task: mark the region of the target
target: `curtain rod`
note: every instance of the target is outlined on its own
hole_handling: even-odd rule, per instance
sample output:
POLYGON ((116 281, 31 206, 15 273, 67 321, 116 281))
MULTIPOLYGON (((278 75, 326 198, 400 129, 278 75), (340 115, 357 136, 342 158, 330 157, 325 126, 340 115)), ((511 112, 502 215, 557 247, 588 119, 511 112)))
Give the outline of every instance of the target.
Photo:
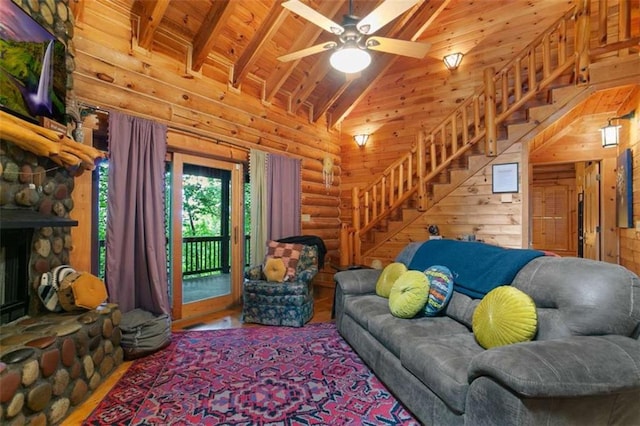
MULTIPOLYGON (((130 115, 162 123, 166 125, 169 130, 179 133, 196 136, 205 140, 213 142, 219 145, 227 146, 236 149, 243 150, 247 152, 251 149, 243 145, 247 143, 238 139, 239 144, 232 141, 223 140, 213 135, 209 135, 205 130, 197 131, 187 126, 181 126, 167 121, 159 120, 155 117, 142 114, 131 114, 127 111, 117 108, 111 107, 111 109, 117 110, 130 115)), ((100 112, 109 116, 109 110, 80 101, 78 103, 78 107, 100 112)))
MULTIPOLYGON (((242 150, 248 153, 250 149, 259 149, 271 153, 282 155, 282 151, 244 141, 236 138, 228 138, 222 139, 214 135, 207 134, 210 133, 203 130, 197 131, 188 126, 181 126, 167 121, 159 120, 155 117, 142 114, 131 114, 127 111, 116 107, 109 108, 134 116, 147 119, 165 124, 170 130, 181 133, 195 136, 216 143, 216 144, 242 150)), ((89 109, 93 109, 109 115, 109 111, 101 107, 89 104, 82 101, 77 101, 79 106, 89 109)), ((290 157, 302 160, 308 160, 311 158, 285 151, 284 154, 290 157)))

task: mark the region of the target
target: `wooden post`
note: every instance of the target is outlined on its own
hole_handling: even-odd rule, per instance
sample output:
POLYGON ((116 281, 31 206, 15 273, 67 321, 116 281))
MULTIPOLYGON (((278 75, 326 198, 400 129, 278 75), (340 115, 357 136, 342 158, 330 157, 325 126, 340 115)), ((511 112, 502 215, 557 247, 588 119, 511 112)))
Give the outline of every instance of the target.
POLYGON ((425 170, 425 136, 423 131, 421 131, 418 136, 417 153, 417 157, 418 191, 418 211, 426 211, 426 203, 425 184, 424 180, 425 170))
MULTIPOLYGON (((618 39, 621 41, 625 41, 631 39, 631 1, 620 1, 618 8, 619 8, 618 15, 619 19, 618 26, 619 30, 618 39)), ((622 49, 618 52, 620 56, 626 56, 629 54, 629 50, 630 49, 626 48, 622 49)))
POLYGON ((351 254, 349 248, 349 231, 347 223, 341 223, 340 236, 340 265, 350 265, 351 254))
POLYGON ((493 67, 490 67, 484 70, 485 94, 485 126, 486 130, 485 143, 485 155, 490 156, 497 156, 497 135, 496 112, 496 91, 494 77, 495 71, 493 67))
POLYGON ((522 72, 521 59, 517 58, 514 65, 514 86, 515 102, 519 102, 522 97, 522 72))
POLYGON ((590 19, 590 0, 582 0, 578 6, 576 26, 576 33, 575 37, 576 41, 576 80, 577 84, 586 84, 589 80, 589 55, 590 19))
POLYGON ((361 245, 360 232, 356 231, 353 236, 353 253, 354 251, 353 262, 355 264, 361 264, 362 262, 361 245))
POLYGON ((360 223, 360 210, 359 195, 359 191, 357 187, 352 188, 352 220, 353 226, 356 231, 359 231, 361 226, 360 223))

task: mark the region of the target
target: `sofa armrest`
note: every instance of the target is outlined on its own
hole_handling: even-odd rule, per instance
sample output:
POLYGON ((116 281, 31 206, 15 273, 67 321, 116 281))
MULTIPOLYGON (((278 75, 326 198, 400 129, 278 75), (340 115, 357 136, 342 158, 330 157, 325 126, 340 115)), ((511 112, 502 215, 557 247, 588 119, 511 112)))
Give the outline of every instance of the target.
POLYGON ((315 265, 310 266, 310 267, 299 272, 295 278, 295 281, 298 282, 302 283, 309 284, 317 274, 318 272, 318 267, 315 265))
POLYGON ((625 336, 613 335, 603 336, 575 336, 563 339, 529 342, 504 346, 487 350, 473 358, 468 371, 469 383, 480 376, 489 376, 517 394, 526 397, 571 397, 593 395, 603 395, 640 389, 640 342, 625 336))
POLYGON ((358 294, 374 293, 377 281, 378 278, 382 271, 374 269, 359 269, 357 270, 350 270, 339 272, 334 275, 334 278, 337 284, 341 289, 343 294, 347 295, 358 294))

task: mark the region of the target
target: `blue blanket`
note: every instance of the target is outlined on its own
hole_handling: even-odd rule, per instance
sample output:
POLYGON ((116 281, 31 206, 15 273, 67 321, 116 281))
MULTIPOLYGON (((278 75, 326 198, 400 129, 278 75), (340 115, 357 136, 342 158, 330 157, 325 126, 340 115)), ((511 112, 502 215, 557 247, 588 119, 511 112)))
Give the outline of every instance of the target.
POLYGON ((423 271, 432 265, 443 265, 450 269, 454 277, 454 290, 474 298, 481 298, 495 287, 511 284, 518 271, 532 259, 544 255, 542 251, 526 249, 509 249, 478 242, 467 242, 442 239, 444 240, 429 240, 422 244, 415 253, 408 267, 409 269, 423 271))

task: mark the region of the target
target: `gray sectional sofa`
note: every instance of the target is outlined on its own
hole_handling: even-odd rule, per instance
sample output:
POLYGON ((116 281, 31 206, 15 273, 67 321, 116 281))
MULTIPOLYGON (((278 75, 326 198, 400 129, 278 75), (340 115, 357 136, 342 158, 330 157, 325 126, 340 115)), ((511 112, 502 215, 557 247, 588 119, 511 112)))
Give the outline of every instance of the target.
MULTIPOLYGON (((476 342, 471 326, 473 313, 480 300, 455 291, 442 315, 435 317, 418 316, 411 319, 400 319, 391 315, 387 300, 375 294, 375 285, 381 270, 353 270, 336 273, 336 322, 339 332, 373 371, 419 420, 427 425, 609 425, 640 425, 640 282, 637 276, 621 266, 577 258, 542 256, 529 261, 517 273, 511 285, 529 294, 536 303, 538 327, 534 340, 485 350, 476 342)), ((411 243, 396 259, 410 266, 418 243, 411 243)))

